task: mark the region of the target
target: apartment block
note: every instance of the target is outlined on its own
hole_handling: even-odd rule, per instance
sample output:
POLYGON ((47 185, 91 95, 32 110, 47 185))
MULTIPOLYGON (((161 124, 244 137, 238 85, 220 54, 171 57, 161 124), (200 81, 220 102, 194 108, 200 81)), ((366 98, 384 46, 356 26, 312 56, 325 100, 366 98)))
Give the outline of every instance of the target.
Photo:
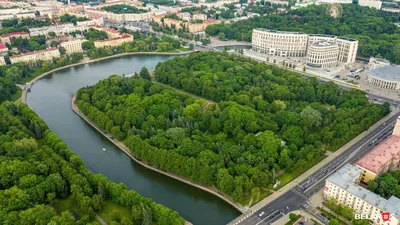
POLYGON ((59 58, 60 57, 60 53, 58 48, 48 48, 50 49, 36 51, 34 52, 30 52, 17 55, 11 56, 10 57, 11 64, 18 63, 18 62, 25 63, 34 63, 38 61, 47 61, 51 60, 55 58, 59 58))
POLYGON ((326 183, 324 189, 324 196, 326 199, 335 198, 340 204, 345 205, 354 209, 355 213, 365 215, 363 216, 369 218, 372 223, 378 225, 400 225, 400 199, 393 196, 388 199, 383 198, 368 190, 358 185, 358 183, 363 172, 363 170, 354 165, 346 164, 335 173, 326 179, 326 183), (391 216, 390 220, 384 221, 380 215, 384 212, 389 212, 391 216))

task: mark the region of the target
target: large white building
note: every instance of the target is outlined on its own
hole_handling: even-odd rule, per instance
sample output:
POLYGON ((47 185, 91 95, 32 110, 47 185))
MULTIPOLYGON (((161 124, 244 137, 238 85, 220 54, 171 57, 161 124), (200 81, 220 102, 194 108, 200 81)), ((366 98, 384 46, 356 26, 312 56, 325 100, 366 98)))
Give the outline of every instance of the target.
POLYGON ((382 88, 393 90, 400 90, 400 65, 388 65, 374 69, 368 74, 367 81, 369 84, 382 88))
POLYGON ((318 42, 311 43, 309 46, 307 53, 307 66, 317 68, 329 68, 338 66, 338 61, 339 47, 336 43, 332 42, 320 41, 316 41, 318 42))
POLYGON ((82 46, 82 42, 86 41, 87 40, 78 39, 76 40, 64 42, 61 43, 60 46, 65 48, 66 49, 66 53, 69 54, 77 52, 83 52, 82 46))
POLYGON ((350 164, 346 164, 331 176, 326 179, 326 183, 324 189, 324 197, 329 199, 332 198, 336 199, 339 203, 345 205, 354 209, 355 213, 360 214, 370 219, 373 224, 386 225, 400 225, 400 199, 393 196, 388 199, 383 198, 364 188, 358 185, 363 171, 362 169, 350 164), (381 216, 382 212, 389 212, 391 216, 390 220, 384 222, 381 216))
POLYGON ((0 66, 2 66, 6 65, 6 63, 4 57, 5 56, 0 56, 0 66))
POLYGON ((121 23, 126 22, 147 21, 151 20, 152 14, 152 12, 138 13, 139 14, 132 13, 118 14, 111 12, 107 12, 107 11, 95 8, 88 8, 86 9, 85 10, 85 15, 91 18, 105 17, 104 18, 109 21, 121 23))
MULTIPOLYGON (((324 67, 335 63, 330 61, 331 55, 336 54, 335 45, 338 46, 337 60, 346 64, 355 62, 358 48, 358 41, 354 39, 342 37, 338 38, 337 36, 329 35, 313 34, 309 35, 301 32, 291 32, 279 31, 264 29, 254 29, 252 36, 252 48, 253 50, 261 53, 284 57, 305 57, 310 48, 312 52, 311 57, 314 55, 324 55, 324 67), (316 45, 312 45, 317 42, 329 42, 333 45, 324 47, 316 45), (324 49, 328 52, 323 53, 324 49)), ((317 59, 310 58, 311 62, 317 59)), ((320 63, 322 67, 321 61, 320 63)))
POLYGON ((342 38, 337 38, 337 43, 339 46, 339 53, 338 60, 347 64, 350 63, 354 63, 356 59, 358 48, 358 40, 350 38, 340 37, 342 38))
POLYGON ((382 6, 382 2, 379 0, 358 0, 358 4, 361 6, 367 6, 365 7, 375 8, 379 10, 380 10, 382 6))
POLYGON ((279 56, 286 57, 305 57, 307 49, 308 41, 308 35, 304 33, 300 32, 291 32, 279 31, 263 29, 254 29, 252 36, 252 46, 253 50, 261 53, 279 56))
POLYGON ((18 63, 18 62, 25 63, 34 63, 38 61, 47 61, 51 60, 55 58, 59 58, 60 57, 60 53, 58 48, 48 48, 50 49, 36 51, 34 52, 23 53, 18 55, 10 56, 10 58, 11 64, 18 63))

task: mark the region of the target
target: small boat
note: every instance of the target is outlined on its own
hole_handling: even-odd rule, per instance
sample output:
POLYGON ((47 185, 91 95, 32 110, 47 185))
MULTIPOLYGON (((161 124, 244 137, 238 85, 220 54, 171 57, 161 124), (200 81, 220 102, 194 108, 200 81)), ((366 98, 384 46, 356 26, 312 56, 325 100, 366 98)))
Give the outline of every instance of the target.
POLYGON ((103 147, 103 151, 106 151, 105 147, 104 149, 103 147))

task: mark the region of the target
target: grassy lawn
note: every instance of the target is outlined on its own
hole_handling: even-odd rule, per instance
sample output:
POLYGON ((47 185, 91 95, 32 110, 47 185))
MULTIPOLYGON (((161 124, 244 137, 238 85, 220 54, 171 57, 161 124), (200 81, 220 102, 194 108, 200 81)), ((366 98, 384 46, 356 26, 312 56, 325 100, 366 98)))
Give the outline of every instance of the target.
POLYGON ((297 170, 290 173, 286 172, 282 174, 277 177, 277 181, 278 180, 282 182, 278 185, 278 187, 273 190, 277 190, 293 180, 294 179, 301 175, 301 174, 305 172, 314 166, 318 163, 322 161, 325 158, 323 158, 310 165, 305 169, 303 170, 297 170))
POLYGON ((271 192, 267 190, 262 190, 259 195, 260 196, 255 196, 249 195, 239 201, 239 202, 242 206, 252 206, 261 200, 265 198, 271 194, 271 192), (252 204, 250 205, 249 204, 252 198, 253 198, 252 204))
POLYGON ((277 190, 285 185, 291 181, 295 178, 296 178, 296 173, 294 172, 290 173, 286 172, 282 174, 277 177, 277 181, 278 179, 281 183, 278 185, 279 186, 274 189, 277 190))
POLYGON ((100 217, 104 219, 105 222, 113 220, 111 219, 117 217, 121 218, 122 217, 126 217, 131 219, 131 213, 130 209, 118 205, 114 203, 110 200, 107 200, 104 205, 102 211, 101 209, 98 213, 100 217))
MULTIPOLYGON (((53 206, 58 214, 62 213, 61 212, 73 210, 80 216, 82 217, 83 213, 79 211, 78 205, 76 201, 75 202, 71 195, 67 199, 57 200, 54 201, 53 206)), ((97 219, 93 219, 92 221, 89 221, 94 224, 95 223, 100 225, 100 224, 97 219)))
POLYGON ((296 218, 292 220, 291 220, 284 225, 292 225, 303 216, 299 215, 296 215, 296 218))
POLYGON ((68 211, 73 209, 79 213, 77 214, 81 214, 76 210, 78 209, 78 205, 77 204, 72 197, 73 196, 71 196, 66 199, 61 200, 57 200, 53 203, 53 207, 56 209, 57 213, 60 213, 64 211, 68 211))
POLYGON ((334 215, 323 209, 319 207, 317 207, 317 211, 318 210, 323 213, 328 217, 331 219, 337 219, 339 222, 339 224, 346 225, 346 223, 338 218, 336 218, 338 217, 334 215))
POLYGON ((13 102, 17 101, 21 96, 22 94, 22 90, 19 88, 17 88, 17 92, 13 95, 12 94, 11 101, 13 102))

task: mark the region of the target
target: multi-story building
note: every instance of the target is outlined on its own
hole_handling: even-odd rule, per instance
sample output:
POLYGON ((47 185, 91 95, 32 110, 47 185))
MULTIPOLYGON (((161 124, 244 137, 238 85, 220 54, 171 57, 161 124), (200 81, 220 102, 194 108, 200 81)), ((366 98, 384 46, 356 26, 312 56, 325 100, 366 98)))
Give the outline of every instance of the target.
POLYGON ((183 20, 188 21, 192 20, 191 19, 191 14, 188 12, 179 12, 181 13, 177 13, 176 15, 183 20))
POLYGON ((19 20, 27 18, 31 18, 32 19, 36 17, 35 13, 22 13, 20 14, 16 14, 15 17, 19 20))
POLYGON ((207 20, 207 16, 208 15, 199 13, 197 14, 193 14, 192 19, 195 20, 204 20, 202 21, 207 20))
POLYGON ((307 49, 308 41, 308 35, 304 33, 300 32, 289 32, 272 30, 262 29, 254 29, 252 36, 252 49, 258 52, 277 56, 288 57, 305 57, 307 49))
POLYGON ((353 38, 340 37, 342 38, 337 38, 337 42, 339 46, 339 55, 338 60, 342 62, 347 64, 352 63, 354 63, 356 59, 358 48, 358 40, 352 39, 353 38))
POLYGON ((132 42, 133 40, 133 36, 128 34, 124 34, 124 35, 117 37, 107 39, 103 40, 98 40, 94 41, 94 44, 96 48, 98 48, 108 46, 119 46, 123 44, 128 42, 132 42))
MULTIPOLYGON (((400 169, 400 117, 398 117, 392 135, 384 140, 366 155, 358 161, 356 162, 356 166, 360 168, 362 171, 361 181, 364 183, 368 183, 371 180, 375 179, 379 175, 390 170, 396 169, 400 169)), ((379 69, 386 68, 384 67, 378 68, 379 69)), ((399 69, 400 72, 400 66, 399 69)))
POLYGON ((151 12, 139 13, 138 14, 130 13, 118 14, 99 9, 95 8, 89 8, 85 9, 85 15, 91 18, 96 17, 94 18, 103 17, 108 21, 121 23, 125 22, 146 21, 150 20, 152 15, 152 13, 151 12))
POLYGON ((391 90, 400 90, 400 65, 385 65, 387 66, 380 67, 373 70, 368 74, 367 81, 370 84, 376 86, 380 88, 383 88, 391 90))
POLYGON ((333 42, 335 43, 337 39, 337 36, 333 35, 317 34, 310 34, 308 39, 309 45, 320 41, 333 42))
POLYGON ((0 41, 0 55, 3 55, 8 52, 8 47, 2 43, 0 41))
POLYGON ((66 49, 66 53, 69 54, 77 52, 81 52, 83 51, 82 46, 82 42, 86 41, 87 40, 78 39, 76 40, 75 40, 64 42, 61 43, 60 46, 65 48, 66 49))
POLYGON ((313 67, 316 68, 328 68, 335 67, 338 65, 338 61, 339 47, 336 43, 332 42, 320 41, 316 41, 318 42, 311 43, 308 48, 307 55, 307 66, 313 67))
POLYGON ((113 38, 121 36, 121 33, 113 28, 108 28, 101 26, 95 25, 90 26, 88 27, 91 28, 97 30, 106 32, 109 38, 113 38))
POLYGON ((57 35, 55 36, 69 35, 69 33, 75 32, 79 32, 83 33, 85 31, 89 29, 88 26, 80 25, 82 26, 75 26, 71 23, 72 24, 65 24, 53 26, 44 27, 34 28, 29 28, 29 29, 31 36, 43 35, 47 36, 50 32, 53 32, 57 35))
POLYGON ((13 33, 5 34, 0 36, 0 41, 5 44, 5 43, 12 44, 13 39, 18 38, 26 39, 30 39, 30 37, 28 33, 24 32, 11 32, 13 33))
POLYGON ((59 58, 60 57, 60 53, 58 48, 48 48, 50 49, 36 51, 32 52, 24 53, 18 55, 10 56, 10 58, 11 64, 18 63, 18 62, 25 63, 34 63, 38 61, 47 61, 51 60, 55 58, 59 58))
MULTIPOLYGON (((263 29, 254 29, 252 39, 252 48, 253 50, 261 53, 284 57, 305 57, 309 48, 313 51, 319 52, 320 55, 324 53, 321 51, 325 49, 329 52, 323 54, 328 58, 324 58, 326 67, 329 64, 333 65, 335 63, 328 59, 335 53, 331 53, 335 45, 337 45, 339 50, 337 56, 337 60, 346 64, 355 62, 358 48, 358 41, 354 39, 342 37, 341 38, 331 35, 314 34, 308 35, 301 32, 292 32, 278 31, 263 29), (329 47, 327 46, 323 47, 319 45, 315 46, 311 45, 317 42, 329 42, 334 44, 329 47)), ((311 56, 315 54, 310 54, 311 56)))
POLYGON ((370 219, 373 224, 386 225, 400 225, 400 199, 393 196, 388 199, 383 198, 364 188, 358 185, 358 183, 363 172, 361 168, 348 164, 347 164, 326 179, 326 183, 324 189, 324 196, 326 199, 335 198, 340 204, 345 205, 353 209, 356 214, 361 214, 370 219), (391 216, 388 221, 384 221, 380 215, 384 212, 389 212, 391 216))
POLYGON ((377 58, 371 57, 369 60, 368 66, 370 70, 371 70, 382 67, 389 65, 390 65, 390 61, 382 58, 377 58))
POLYGON ((380 10, 382 6, 382 2, 379 0, 359 0, 358 3, 360 6, 364 6, 372 8, 376 8, 376 9, 380 10))
POLYGON ((0 66, 2 66, 6 65, 6 63, 4 57, 5 56, 0 56, 0 66))

